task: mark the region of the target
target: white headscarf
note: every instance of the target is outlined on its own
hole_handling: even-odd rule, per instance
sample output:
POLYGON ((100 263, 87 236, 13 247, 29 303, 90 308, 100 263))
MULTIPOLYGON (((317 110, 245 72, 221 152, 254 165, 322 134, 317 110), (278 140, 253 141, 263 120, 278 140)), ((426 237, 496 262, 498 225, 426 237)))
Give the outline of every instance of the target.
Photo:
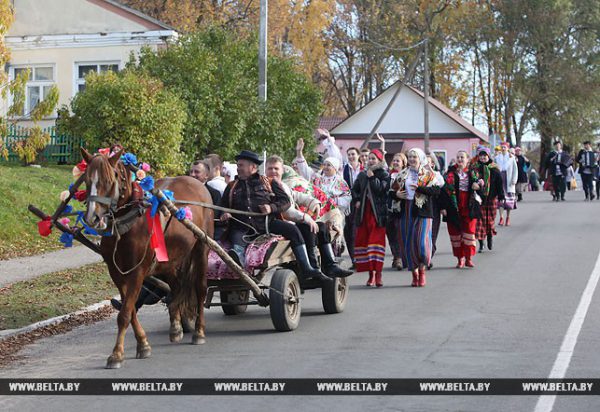
POLYGON ((329 163, 335 168, 336 172, 339 172, 341 164, 339 159, 335 157, 328 157, 323 161, 329 163))
POLYGON ((418 148, 411 148, 408 153, 413 152, 415 152, 416 153, 418 157, 420 162, 420 166, 418 167, 422 167, 428 162, 427 157, 425 153, 422 149, 418 148))

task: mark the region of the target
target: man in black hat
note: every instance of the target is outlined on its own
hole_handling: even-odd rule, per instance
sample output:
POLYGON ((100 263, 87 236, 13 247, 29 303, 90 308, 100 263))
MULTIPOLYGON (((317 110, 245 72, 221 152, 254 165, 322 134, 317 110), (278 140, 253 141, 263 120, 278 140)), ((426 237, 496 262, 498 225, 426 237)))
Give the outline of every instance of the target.
POLYGON ((233 216, 229 213, 223 213, 220 219, 229 223, 226 236, 232 245, 231 256, 243 266, 245 262, 245 249, 252 238, 267 232, 283 236, 290 241, 292 249, 302 273, 305 278, 313 278, 325 281, 332 280, 310 264, 305 243, 299 229, 293 224, 282 220, 277 217, 291 207, 291 203, 283 188, 275 181, 271 181, 258 173, 258 166, 262 163, 257 154, 250 151, 243 150, 235 159, 237 163, 237 174, 236 179, 228 184, 222 196, 221 206, 232 209, 266 214, 263 216, 249 216, 240 214, 233 216))

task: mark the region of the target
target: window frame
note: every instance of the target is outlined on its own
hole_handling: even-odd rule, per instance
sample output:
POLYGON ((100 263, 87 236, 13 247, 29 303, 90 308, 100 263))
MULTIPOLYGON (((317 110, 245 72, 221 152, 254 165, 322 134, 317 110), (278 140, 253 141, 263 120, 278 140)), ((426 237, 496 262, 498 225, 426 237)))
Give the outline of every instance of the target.
POLYGON ((112 59, 114 60, 108 60, 100 61, 102 60, 86 61, 75 61, 73 68, 73 81, 72 96, 74 97, 79 91, 79 85, 85 85, 85 78, 79 78, 79 66, 89 66, 96 65, 96 73, 100 73, 100 66, 105 65, 116 65, 118 71, 122 71, 122 65, 120 60, 112 59))
MULTIPOLYGON (((51 87, 57 85, 57 67, 56 63, 32 63, 26 64, 11 64, 9 70, 9 76, 10 80, 14 80, 16 78, 15 71, 19 69, 31 69, 30 78, 25 85, 25 102, 22 114, 15 116, 19 119, 31 119, 30 113, 34 107, 29 107, 29 87, 37 87, 42 97, 38 102, 43 100, 44 92, 44 87, 51 87), (35 68, 52 68, 52 80, 35 80, 35 68)), ((55 109, 51 114, 43 119, 51 119, 56 118, 57 114, 55 109)), ((9 105, 13 105, 14 98, 11 94, 9 100, 9 105)))

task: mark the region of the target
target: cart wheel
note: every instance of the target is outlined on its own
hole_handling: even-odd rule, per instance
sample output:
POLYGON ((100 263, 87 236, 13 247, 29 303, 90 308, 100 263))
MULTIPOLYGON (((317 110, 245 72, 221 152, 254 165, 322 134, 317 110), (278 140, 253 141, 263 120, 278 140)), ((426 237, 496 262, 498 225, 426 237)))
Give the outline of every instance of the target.
POLYGON ((222 306, 221 307, 225 315, 229 316, 241 314, 246 312, 247 308, 247 303, 249 299, 249 291, 246 290, 242 291, 224 291, 220 292, 220 299, 222 303, 239 303, 241 304, 222 306))
POLYGON ((182 317, 181 321, 184 334, 185 333, 191 333, 195 331, 195 324, 196 318, 194 317, 192 318, 188 318, 182 317))
POLYGON ((272 277, 270 287, 275 290, 270 290, 269 296, 270 300, 270 313, 273 324, 276 330, 281 331, 290 331, 296 329, 300 321, 301 311, 300 299, 301 289, 296 275, 292 270, 286 269, 277 269, 272 277))
POLYGON ((346 304, 349 288, 348 290, 347 278, 335 278, 333 282, 325 282, 322 287, 322 302, 325 313, 331 314, 340 313, 344 310, 346 304))

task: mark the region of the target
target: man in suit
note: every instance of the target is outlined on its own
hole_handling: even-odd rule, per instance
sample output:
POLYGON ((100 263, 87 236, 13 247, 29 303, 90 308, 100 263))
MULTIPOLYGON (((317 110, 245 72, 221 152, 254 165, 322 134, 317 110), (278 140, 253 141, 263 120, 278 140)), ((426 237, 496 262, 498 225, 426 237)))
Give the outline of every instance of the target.
POLYGON ((597 154, 593 151, 592 146, 590 141, 583 142, 584 148, 580 150, 577 156, 577 162, 579 165, 579 172, 581 176, 586 201, 595 199, 593 183, 594 178, 597 174, 598 170, 597 154))
POLYGON ((568 154, 562 150, 562 144, 559 140, 554 143, 555 149, 547 155, 545 164, 549 174, 552 178, 553 192, 553 201, 564 201, 565 199, 567 170, 572 163, 572 160, 568 154))

